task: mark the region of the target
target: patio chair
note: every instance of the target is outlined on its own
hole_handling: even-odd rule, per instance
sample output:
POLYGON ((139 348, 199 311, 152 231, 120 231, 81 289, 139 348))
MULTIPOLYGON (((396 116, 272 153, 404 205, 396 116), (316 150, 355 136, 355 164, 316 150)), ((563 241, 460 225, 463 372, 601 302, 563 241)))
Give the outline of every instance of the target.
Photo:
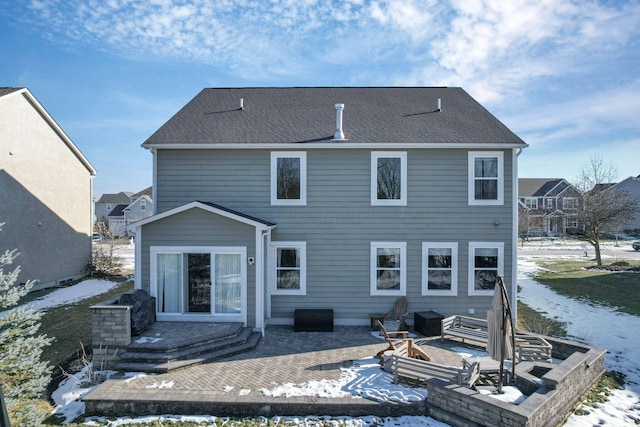
POLYGON ((388 345, 387 347, 376 354, 377 357, 381 357, 386 351, 395 351, 404 356, 428 361, 432 360, 429 356, 420 346, 415 343, 413 339, 408 338, 408 331, 387 331, 381 321, 378 321, 379 328, 388 345))
POLYGON ((392 310, 384 314, 384 325, 387 331, 400 331, 406 329, 406 317, 408 314, 408 303, 406 297, 399 297, 396 301, 392 310))

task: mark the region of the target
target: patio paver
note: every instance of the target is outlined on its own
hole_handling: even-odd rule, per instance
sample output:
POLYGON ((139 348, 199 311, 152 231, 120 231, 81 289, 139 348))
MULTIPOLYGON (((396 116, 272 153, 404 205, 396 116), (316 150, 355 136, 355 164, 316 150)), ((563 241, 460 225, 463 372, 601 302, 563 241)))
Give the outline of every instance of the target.
MULTIPOLYGON (((267 397, 261 390, 270 390, 288 383, 299 385, 313 381, 339 380, 344 372, 340 369, 349 366, 355 360, 372 357, 387 344, 384 340, 372 336, 369 327, 336 326, 333 332, 293 332, 292 326, 270 326, 255 350, 217 361, 158 375, 127 378, 120 376, 114 377, 99 386, 83 399, 86 404, 86 416, 97 415, 205 414, 221 416, 292 415, 338 415, 353 416, 368 415, 391 416, 426 413, 425 403, 402 404, 377 401, 354 397, 328 398, 313 396, 289 397, 267 397)), ((435 362, 462 367, 462 359, 435 336, 426 350, 435 362)), ((165 342, 182 339, 183 334, 173 330, 160 338, 165 342)), ((185 334, 198 335, 199 324, 185 323, 185 334)))

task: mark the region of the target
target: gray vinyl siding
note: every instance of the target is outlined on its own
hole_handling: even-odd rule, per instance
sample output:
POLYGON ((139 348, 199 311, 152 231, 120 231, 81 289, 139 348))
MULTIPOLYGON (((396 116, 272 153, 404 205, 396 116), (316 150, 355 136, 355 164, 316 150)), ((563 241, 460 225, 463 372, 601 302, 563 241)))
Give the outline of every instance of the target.
MULTIPOLYGON (((271 299, 271 316, 277 319, 291 319, 295 308, 334 308, 336 319, 354 319, 367 322, 370 313, 385 312, 391 309, 397 296, 370 296, 370 242, 407 242, 407 294, 410 312, 435 310, 443 314, 466 314, 473 307, 477 316, 484 317, 491 301, 490 296, 468 296, 468 242, 502 242, 504 246, 504 271, 507 288, 511 283, 513 213, 512 160, 511 150, 504 150, 504 206, 468 206, 468 149, 420 149, 398 150, 407 152, 407 206, 371 206, 371 149, 325 149, 307 150, 307 206, 270 206, 270 150, 213 150, 157 150, 157 204, 159 213, 196 200, 215 203, 277 224, 271 235, 271 241, 301 241, 307 243, 307 291, 305 296, 273 295, 271 299), (458 293, 457 297, 421 296, 422 244, 426 242, 458 242, 458 293)), ((292 146, 291 151, 304 151, 302 146, 292 146)))
MULTIPOLYGON (((141 257, 142 289, 150 291, 150 249, 154 246, 238 246, 247 247, 247 256, 255 256, 255 228, 251 226, 198 209, 190 209, 181 213, 147 224, 142 227, 141 257)), ((248 325, 255 325, 255 265, 247 265, 247 315, 248 325)))

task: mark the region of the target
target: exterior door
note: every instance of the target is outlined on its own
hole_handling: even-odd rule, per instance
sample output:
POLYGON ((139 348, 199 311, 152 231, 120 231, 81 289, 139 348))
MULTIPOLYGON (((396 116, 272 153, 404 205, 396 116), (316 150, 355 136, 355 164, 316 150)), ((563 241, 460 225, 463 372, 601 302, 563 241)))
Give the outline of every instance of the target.
POLYGON ((246 260, 246 247, 156 247, 151 250, 152 268, 152 295, 157 298, 157 315, 159 320, 232 321, 237 322, 241 321, 246 323, 247 313, 246 297, 247 293, 246 260))

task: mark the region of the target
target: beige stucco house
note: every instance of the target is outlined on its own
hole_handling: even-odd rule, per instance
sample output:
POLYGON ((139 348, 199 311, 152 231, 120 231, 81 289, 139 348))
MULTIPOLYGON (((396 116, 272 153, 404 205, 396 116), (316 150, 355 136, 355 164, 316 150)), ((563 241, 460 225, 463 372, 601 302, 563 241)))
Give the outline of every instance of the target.
POLYGON ((48 287, 83 276, 91 259, 91 239, 93 214, 92 191, 95 169, 30 91, 26 88, 0 88, 0 201, 0 221, 5 223, 0 234, 0 251, 16 248, 20 254, 16 262, 22 270, 18 280, 19 284, 28 280, 37 280, 36 289, 48 287))

